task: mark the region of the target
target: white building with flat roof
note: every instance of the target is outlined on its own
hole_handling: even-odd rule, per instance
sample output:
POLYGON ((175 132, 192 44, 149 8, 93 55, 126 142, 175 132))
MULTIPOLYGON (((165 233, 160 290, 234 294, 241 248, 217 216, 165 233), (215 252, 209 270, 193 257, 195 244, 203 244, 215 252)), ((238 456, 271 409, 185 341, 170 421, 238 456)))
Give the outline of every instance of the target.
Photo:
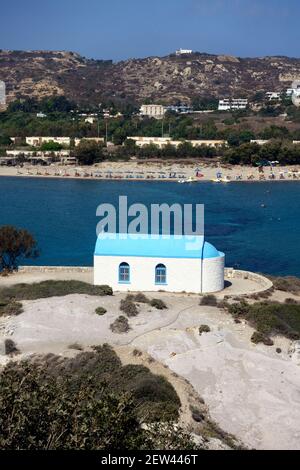
POLYGON ((70 137, 46 137, 34 136, 32 137, 26 137, 26 144, 36 147, 40 147, 43 143, 47 143, 52 142, 57 143, 61 145, 69 147, 71 142, 71 141, 70 137))
POLYGON ((246 109, 248 106, 248 99, 238 98, 239 99, 233 98, 231 99, 225 99, 219 100, 218 110, 220 111, 239 110, 246 109))
POLYGON ((180 48, 179 50, 176 50, 176 54, 177 56, 182 55, 190 55, 194 52, 192 50, 188 49, 184 49, 180 48))
POLYGON ((153 144, 159 147, 159 148, 163 148, 169 144, 177 148, 181 144, 185 142, 190 143, 193 147, 206 146, 213 147, 215 148, 228 145, 228 142, 225 140, 187 140, 183 141, 179 140, 173 140, 169 137, 154 137, 136 136, 131 137, 127 137, 127 140, 134 140, 138 147, 143 147, 148 145, 153 144))
POLYGON ((74 143, 76 148, 82 141, 95 142, 98 144, 104 144, 105 139, 103 138, 105 137, 85 137, 81 138, 75 138, 74 143))
POLYGON ((162 105, 154 104, 143 104, 140 109, 140 114, 141 116, 145 116, 150 118, 161 119, 163 118, 166 112, 166 108, 162 105))
POLYGON ((6 107, 6 86, 4 81, 0 81, 0 106, 6 107))

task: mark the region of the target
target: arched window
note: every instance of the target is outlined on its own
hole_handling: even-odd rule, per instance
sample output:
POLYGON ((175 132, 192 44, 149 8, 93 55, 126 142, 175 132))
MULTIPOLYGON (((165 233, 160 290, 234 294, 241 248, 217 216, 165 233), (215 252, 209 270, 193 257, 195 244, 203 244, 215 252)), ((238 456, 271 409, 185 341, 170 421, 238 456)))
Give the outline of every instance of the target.
POLYGON ((155 283, 158 284, 166 284, 166 266, 163 264, 158 264, 155 269, 155 283))
POLYGON ((119 265, 119 282, 122 283, 130 282, 130 267, 128 263, 124 262, 119 265))

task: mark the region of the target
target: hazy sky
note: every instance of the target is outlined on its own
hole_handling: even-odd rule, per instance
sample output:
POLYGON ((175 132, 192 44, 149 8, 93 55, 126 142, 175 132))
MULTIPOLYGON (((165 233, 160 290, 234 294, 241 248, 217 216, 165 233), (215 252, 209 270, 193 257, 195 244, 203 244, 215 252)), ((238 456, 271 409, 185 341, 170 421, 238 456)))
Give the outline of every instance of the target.
POLYGON ((294 0, 9 0, 1 0, 0 11, 0 49, 26 49, 71 50, 93 58, 111 58, 115 60, 153 55, 165 55, 178 48, 190 48, 199 52, 222 53, 243 56, 284 55, 300 57, 300 0, 294 0))

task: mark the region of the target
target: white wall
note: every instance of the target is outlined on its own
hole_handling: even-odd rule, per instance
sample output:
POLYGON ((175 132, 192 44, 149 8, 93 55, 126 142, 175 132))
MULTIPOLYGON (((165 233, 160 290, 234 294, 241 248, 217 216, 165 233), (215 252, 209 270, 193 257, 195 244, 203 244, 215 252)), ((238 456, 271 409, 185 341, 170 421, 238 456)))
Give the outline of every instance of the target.
MULTIPOLYGON (((154 291, 163 290, 171 292, 180 292, 184 291, 197 293, 201 293, 201 271, 202 273, 201 259, 154 258, 94 256, 94 285, 108 284, 116 291, 154 291), (156 265, 162 263, 167 267, 167 285, 155 285, 155 269, 156 265), (118 282, 119 263, 126 262, 130 265, 130 284, 123 284, 118 282)), ((223 289, 224 285, 224 258, 216 258, 203 261, 203 271, 204 275, 202 292, 215 292, 223 289)))
POLYGON ((203 293, 216 292, 220 291, 224 289, 224 270, 225 256, 220 256, 222 257, 205 259, 203 261, 203 270, 202 277, 203 275, 202 290, 203 293))

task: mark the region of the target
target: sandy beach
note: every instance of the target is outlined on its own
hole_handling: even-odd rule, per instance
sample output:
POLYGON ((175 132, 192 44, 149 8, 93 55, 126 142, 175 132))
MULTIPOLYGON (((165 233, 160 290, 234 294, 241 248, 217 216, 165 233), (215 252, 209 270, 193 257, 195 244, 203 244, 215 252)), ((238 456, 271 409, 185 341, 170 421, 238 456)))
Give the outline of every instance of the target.
POLYGON ((272 167, 265 167, 261 173, 257 167, 225 165, 212 164, 196 162, 192 163, 147 161, 111 162, 106 161, 92 166, 80 167, 51 165, 46 167, 40 166, 24 165, 24 167, 14 167, 0 166, 0 176, 36 177, 59 178, 74 178, 108 180, 172 181, 188 183, 206 181, 211 181, 224 183, 238 181, 300 181, 300 169, 296 166, 272 167))

